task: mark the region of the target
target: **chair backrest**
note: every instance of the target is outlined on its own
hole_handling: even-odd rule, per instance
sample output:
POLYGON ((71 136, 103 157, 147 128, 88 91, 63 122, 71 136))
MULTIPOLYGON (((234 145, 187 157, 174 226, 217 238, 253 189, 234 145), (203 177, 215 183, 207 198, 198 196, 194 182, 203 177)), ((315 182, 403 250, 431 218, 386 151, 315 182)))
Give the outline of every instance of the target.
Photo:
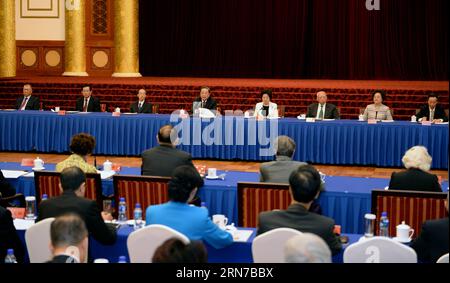
POLYGON ((258 217, 259 213, 276 209, 286 209, 291 202, 291 197, 289 193, 289 185, 285 184, 257 183, 238 182, 237 190, 238 196, 238 221, 239 227, 251 227, 253 228, 258 226, 258 217))
POLYGON ((153 104, 152 107, 152 113, 154 114, 158 114, 159 112, 159 104, 153 104))
POLYGON ((287 228, 279 228, 267 232, 258 236, 253 240, 252 247, 252 251, 253 259, 254 263, 281 263, 285 262, 284 248, 286 241, 295 236, 303 234, 301 232, 295 229, 287 228))
MULTIPOLYGON (((34 172, 35 186, 35 194, 37 203, 40 203, 42 195, 47 194, 49 198, 61 195, 61 192, 59 187, 60 179, 60 172, 46 171, 41 171, 39 172, 34 172)), ((100 209, 102 208, 102 200, 103 200, 101 179, 100 174, 90 173, 86 173, 86 189, 85 198, 91 199, 96 201, 100 209)))
POLYGON ((375 237, 367 239, 362 239, 358 242, 351 245, 345 249, 343 257, 344 263, 417 263, 417 254, 413 249, 392 239, 385 237, 375 237))
POLYGON ((50 227, 55 218, 47 218, 33 225, 25 231, 25 239, 28 252, 30 260, 30 263, 42 263, 47 261, 52 258, 52 254, 50 250, 49 245, 51 241, 50 234, 50 227))
POLYGON ((420 111, 422 109, 418 108, 416 109, 415 110, 415 115, 417 115, 420 111))
POLYGON ((128 237, 127 242, 127 246, 131 264, 132 263, 151 263, 153 255, 157 248, 161 245, 167 240, 171 238, 176 238, 180 240, 187 245, 191 241, 183 234, 169 227, 162 225, 158 225, 156 224, 147 226, 139 230, 132 232, 128 237))
POLYGON ((449 253, 445 254, 438 259, 436 263, 449 263, 449 253))
MULTIPOLYGON (((382 212, 387 212, 389 223, 389 234, 396 236, 396 226, 403 221, 415 230, 414 235, 419 235, 421 229, 422 223, 427 220, 443 218, 447 215, 447 211, 445 207, 446 193, 427 192, 407 191, 383 190, 372 190, 372 212, 379 219, 382 212)), ((376 231, 378 231, 379 223, 380 222, 376 221, 376 231)))
MULTIPOLYGON (((164 203, 168 201, 168 183, 171 178, 165 177, 132 176, 113 175, 114 191, 114 197, 116 206, 119 202, 120 197, 124 197, 127 205, 127 218, 132 220, 134 207, 136 203, 140 203, 143 210, 143 219, 145 219, 145 210, 149 205, 160 204, 164 203)), ((116 209, 115 215, 119 209, 116 209)))
POLYGON ((284 118, 285 116, 285 106, 283 105, 278 105, 277 107, 278 111, 278 115, 280 118, 284 118))

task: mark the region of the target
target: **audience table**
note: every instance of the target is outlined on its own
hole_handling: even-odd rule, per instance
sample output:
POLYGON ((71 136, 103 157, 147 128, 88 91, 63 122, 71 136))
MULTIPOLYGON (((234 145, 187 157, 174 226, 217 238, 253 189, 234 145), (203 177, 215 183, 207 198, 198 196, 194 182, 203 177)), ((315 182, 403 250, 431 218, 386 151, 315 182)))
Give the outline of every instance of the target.
POLYGON ((448 124, 427 126, 406 121, 384 122, 373 124, 352 120, 320 121, 313 123, 308 123, 303 120, 289 118, 261 121, 234 116, 217 119, 206 119, 192 118, 181 120, 176 117, 171 121, 171 115, 145 114, 128 115, 124 113, 119 117, 115 117, 110 113, 76 113, 64 115, 45 111, 0 111, 0 151, 10 151, 67 152, 70 139, 73 135, 82 132, 91 133, 96 139, 95 154, 136 156, 157 144, 156 137, 159 128, 163 125, 172 124, 183 129, 180 135, 181 144, 179 148, 191 153, 194 158, 204 159, 209 158, 225 160, 272 160, 273 156, 265 156, 262 151, 269 148, 268 137, 274 138, 278 135, 287 135, 293 138, 298 145, 293 159, 320 164, 372 165, 386 167, 402 167, 401 158, 407 149, 416 145, 425 145, 433 158, 432 168, 448 168, 448 124), (211 137, 210 141, 202 141, 202 137, 211 137))
MULTIPOLYGON (((252 228, 241 228, 247 230, 252 230, 253 232, 249 239, 245 242, 235 242, 229 246, 221 249, 217 249, 205 242, 208 255, 208 263, 253 263, 252 251, 251 249, 252 243, 256 235, 256 229, 252 228)), ((89 254, 92 259, 103 258, 107 259, 111 263, 117 263, 119 256, 126 256, 128 263, 129 261, 129 256, 127 248, 127 238, 134 230, 132 226, 124 225, 117 230, 117 239, 115 245, 102 245, 91 237, 89 240, 89 254)), ((349 245, 358 241, 362 235, 354 234, 342 234, 348 236, 349 242, 343 245, 343 249, 340 253, 333 256, 333 263, 343 263, 343 252, 349 245)), ((26 247, 25 238, 25 230, 17 230, 17 232, 25 248, 26 247)), ((28 260, 28 254, 25 259, 28 260)))
MULTIPOLYGON (((389 185, 389 179, 371 178, 362 178, 335 176, 325 176, 326 191, 322 193, 319 198, 319 204, 322 206, 323 214, 334 219, 337 225, 341 225, 343 233, 362 234, 364 231, 364 214, 371 212, 371 191, 374 189, 382 189, 389 185)), ((205 179, 205 184, 199 191, 199 196, 206 204, 211 215, 216 214, 223 214, 227 216, 230 222, 237 224, 238 215, 237 200, 237 182, 258 182, 260 174, 256 173, 229 171, 218 171, 218 174, 225 173, 225 180, 209 180, 205 179)), ((34 178, 22 176, 17 179, 8 179, 15 188, 18 193, 22 193, 26 195, 35 195, 34 178)), ((18 163, 0 163, 0 169, 19 170, 25 170, 30 171, 31 167, 23 167, 18 163)), ((112 179, 106 179, 101 181, 104 195, 109 195, 113 194, 113 186, 112 179)), ((139 175, 139 168, 122 167, 120 174, 129 175, 139 175)), ((443 191, 448 191, 448 181, 444 181, 442 185, 443 191)), ((54 170, 55 164, 45 164, 47 170, 54 170)))

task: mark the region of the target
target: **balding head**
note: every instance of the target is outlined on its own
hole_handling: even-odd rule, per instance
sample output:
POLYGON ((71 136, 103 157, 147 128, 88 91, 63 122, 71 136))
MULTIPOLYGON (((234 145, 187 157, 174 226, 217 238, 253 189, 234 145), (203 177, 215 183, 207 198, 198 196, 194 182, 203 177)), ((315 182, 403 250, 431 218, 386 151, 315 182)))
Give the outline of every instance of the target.
POLYGON ((308 233, 304 233, 301 235, 295 236, 287 241, 284 248, 285 254, 285 263, 332 263, 331 259, 332 255, 330 250, 328 246, 323 239, 318 236, 314 234, 308 233))
POLYGON ((276 147, 277 151, 276 155, 279 156, 285 156, 291 158, 292 158, 296 148, 296 143, 290 137, 286 136, 279 136, 276 141, 276 147))

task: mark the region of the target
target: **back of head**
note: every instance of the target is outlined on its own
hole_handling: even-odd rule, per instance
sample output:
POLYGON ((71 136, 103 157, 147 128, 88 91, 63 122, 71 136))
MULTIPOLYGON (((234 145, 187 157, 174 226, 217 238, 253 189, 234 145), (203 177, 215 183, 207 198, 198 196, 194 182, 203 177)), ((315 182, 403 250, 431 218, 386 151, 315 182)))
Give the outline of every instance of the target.
POLYGON ((171 125, 165 125, 160 128, 158 132, 158 141, 161 145, 161 143, 166 144, 172 144, 171 137, 173 133, 173 126, 171 125))
POLYGON ((60 248, 72 246, 77 246, 81 244, 84 239, 88 236, 88 232, 85 224, 82 218, 75 214, 66 214, 56 218, 52 223, 50 229, 51 243, 54 248, 60 248))
POLYGON ((279 136, 276 141, 277 156, 281 156, 292 157, 294 153, 296 148, 296 144, 294 140, 287 136, 279 136))
POLYGON ((207 252, 204 246, 201 242, 192 242, 188 244, 184 244, 180 239, 172 238, 167 240, 160 246, 156 250, 153 256, 152 261, 154 263, 207 263, 207 252))
POLYGON ((76 167, 68 167, 63 170, 60 175, 60 181, 63 191, 76 191, 86 180, 86 176, 85 174, 80 168, 76 167))
POLYGON ((321 178, 319 173, 313 166, 309 165, 300 165, 296 170, 292 172, 289 178, 289 182, 292 195, 295 201, 302 203, 308 203, 314 200, 320 190, 322 185, 321 178))
POLYGON ((185 165, 184 166, 180 166, 175 169, 172 175, 172 178, 169 182, 168 195, 170 200, 183 203, 187 202, 189 198, 192 191, 196 188, 203 186, 203 180, 198 172, 194 167, 185 165))
POLYGON ((79 133, 81 134, 74 135, 71 140, 70 149, 72 152, 81 156, 85 156, 92 153, 94 148, 95 148, 95 138, 89 134, 83 133, 79 133))
POLYGON ((285 255, 285 262, 290 263, 331 263, 332 255, 330 250, 328 246, 323 239, 318 236, 314 234, 308 233, 304 233, 301 235, 295 236, 288 240, 285 245, 284 249, 285 255))
POLYGON ((404 155, 402 159, 403 165, 404 163, 405 168, 409 169, 410 168, 416 168, 426 172, 430 170, 432 161, 432 157, 429 154, 426 147, 420 146, 415 146, 411 148, 404 154, 404 155))

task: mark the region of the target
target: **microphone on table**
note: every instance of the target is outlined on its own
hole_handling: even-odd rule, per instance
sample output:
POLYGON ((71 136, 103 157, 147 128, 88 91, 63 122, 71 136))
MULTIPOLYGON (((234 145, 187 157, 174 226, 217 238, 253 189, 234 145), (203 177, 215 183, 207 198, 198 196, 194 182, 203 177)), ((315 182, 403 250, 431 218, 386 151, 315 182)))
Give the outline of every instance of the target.
POLYGON ((378 112, 377 110, 376 113, 375 120, 377 120, 377 116, 378 112))
POLYGON ((97 166, 96 156, 94 154, 94 166, 97 170, 98 169, 97 166))

